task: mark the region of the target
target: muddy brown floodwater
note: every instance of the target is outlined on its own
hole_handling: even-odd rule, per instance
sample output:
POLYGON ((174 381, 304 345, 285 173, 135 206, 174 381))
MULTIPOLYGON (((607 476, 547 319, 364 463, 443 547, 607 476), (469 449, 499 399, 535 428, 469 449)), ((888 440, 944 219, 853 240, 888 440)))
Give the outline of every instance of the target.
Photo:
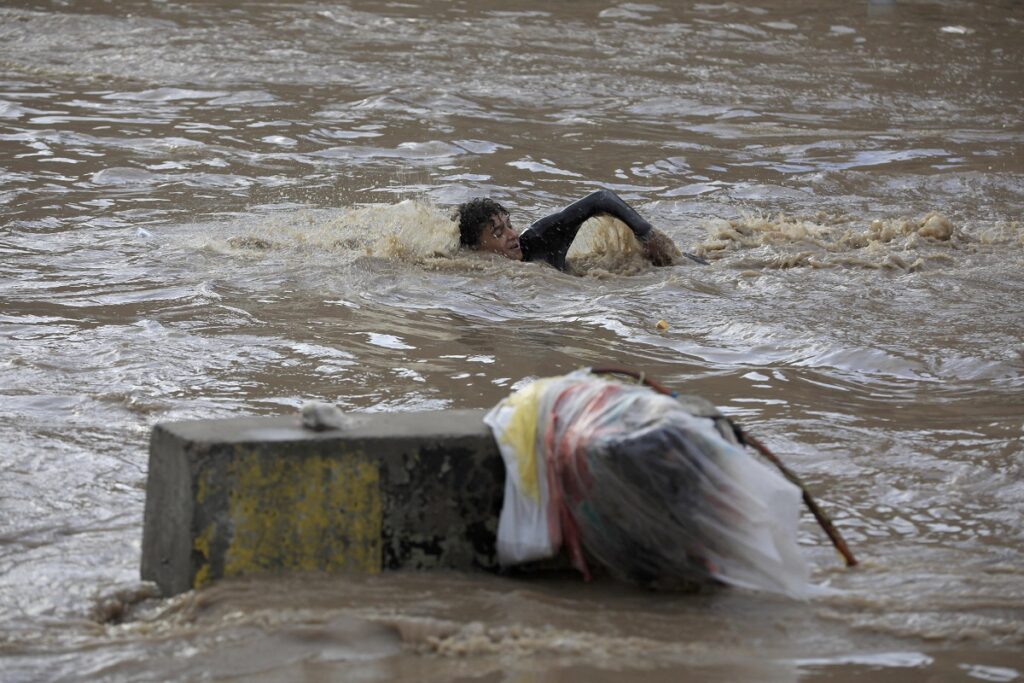
POLYGON ((615 2, 318 1, 28 0, 0 3, 0 673, 2 681, 504 681, 721 680, 1021 681, 1024 674, 1024 10, 1021 1, 615 2), (314 398, 357 412, 490 407, 523 381, 598 363, 635 367, 678 389, 705 396, 763 439, 808 481, 864 563, 847 572, 808 515, 801 522, 801 545, 823 595, 800 601, 738 590, 696 595, 663 595, 567 576, 530 580, 475 574, 395 574, 224 582, 199 593, 161 600, 138 575, 149 429, 158 421, 285 413, 314 398), (459 253, 450 209, 467 198, 487 194, 506 204, 519 227, 599 187, 611 188, 708 266, 647 267, 613 223, 588 227, 573 255, 575 274, 459 253))

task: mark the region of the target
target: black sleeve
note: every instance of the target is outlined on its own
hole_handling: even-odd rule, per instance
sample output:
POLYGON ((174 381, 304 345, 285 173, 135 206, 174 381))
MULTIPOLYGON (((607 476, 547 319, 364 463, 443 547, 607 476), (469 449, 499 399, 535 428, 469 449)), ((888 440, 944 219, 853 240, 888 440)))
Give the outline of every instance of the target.
POLYGON ((523 259, 530 261, 539 260, 547 262, 560 270, 566 270, 565 257, 581 225, 588 219, 601 214, 608 214, 624 222, 639 240, 645 240, 653 227, 618 196, 609 190, 599 190, 557 212, 536 221, 520 235, 520 245, 523 251, 523 259))

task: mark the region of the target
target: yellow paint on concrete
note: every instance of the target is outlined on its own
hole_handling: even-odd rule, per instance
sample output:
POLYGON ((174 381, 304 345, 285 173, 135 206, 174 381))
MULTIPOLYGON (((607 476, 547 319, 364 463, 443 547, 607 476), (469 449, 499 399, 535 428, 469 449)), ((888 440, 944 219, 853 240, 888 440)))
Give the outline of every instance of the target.
MULTIPOLYGON (((214 525, 210 524, 193 540, 193 549, 202 556, 203 560, 193 579, 193 588, 199 588, 210 581, 210 566, 209 562, 210 554, 210 543, 215 531, 214 525)), ((199 492, 196 495, 198 500, 200 493, 205 494, 205 485, 201 483, 199 492)), ((201 478, 199 482, 205 482, 201 478)))
POLYGON ((207 496, 208 488, 206 477, 199 477, 197 484, 195 495, 195 499, 196 503, 201 504, 205 502, 207 496))
POLYGON ((382 560, 382 510, 378 467, 358 454, 271 456, 261 457, 256 451, 239 448, 227 471, 234 483, 228 493, 229 511, 233 531, 224 559, 224 577, 259 573, 268 570, 380 572, 382 560))

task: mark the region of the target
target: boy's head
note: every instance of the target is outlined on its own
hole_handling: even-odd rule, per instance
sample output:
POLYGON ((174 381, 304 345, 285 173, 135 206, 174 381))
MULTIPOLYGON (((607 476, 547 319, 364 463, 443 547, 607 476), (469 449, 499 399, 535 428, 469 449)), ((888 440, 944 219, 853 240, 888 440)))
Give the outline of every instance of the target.
POLYGON ((453 217, 459 224, 461 245, 477 250, 495 253, 514 260, 523 260, 517 232, 511 226, 508 211, 498 203, 488 198, 476 198, 460 205, 453 217))

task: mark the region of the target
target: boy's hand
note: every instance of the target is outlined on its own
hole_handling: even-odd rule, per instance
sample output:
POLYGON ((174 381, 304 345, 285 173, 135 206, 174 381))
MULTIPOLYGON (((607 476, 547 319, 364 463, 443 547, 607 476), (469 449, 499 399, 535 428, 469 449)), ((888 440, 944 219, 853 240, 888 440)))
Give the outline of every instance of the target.
POLYGON ((667 235, 656 229, 652 229, 648 235, 646 240, 642 241, 644 254, 651 263, 656 266, 665 266, 672 265, 675 261, 676 257, 681 256, 681 252, 667 235))

